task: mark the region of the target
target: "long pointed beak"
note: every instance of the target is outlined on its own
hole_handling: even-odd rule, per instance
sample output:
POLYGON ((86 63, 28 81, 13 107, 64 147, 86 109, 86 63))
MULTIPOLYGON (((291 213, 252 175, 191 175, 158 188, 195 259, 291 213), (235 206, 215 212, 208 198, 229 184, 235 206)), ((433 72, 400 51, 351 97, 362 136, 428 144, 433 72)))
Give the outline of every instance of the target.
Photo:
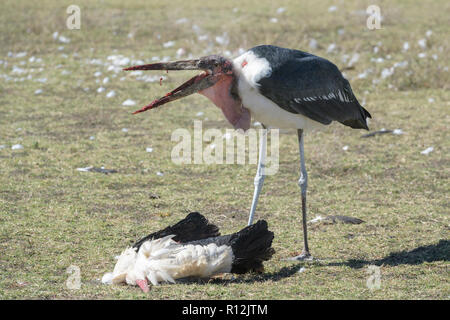
POLYGON ((218 80, 219 76, 211 74, 209 70, 206 70, 199 67, 200 60, 197 59, 193 60, 185 60, 170 62, 165 62, 142 65, 125 68, 124 71, 139 70, 205 70, 202 73, 192 78, 160 98, 155 100, 148 105, 132 113, 135 114, 149 110, 165 104, 172 101, 182 98, 207 88, 215 84, 218 80))

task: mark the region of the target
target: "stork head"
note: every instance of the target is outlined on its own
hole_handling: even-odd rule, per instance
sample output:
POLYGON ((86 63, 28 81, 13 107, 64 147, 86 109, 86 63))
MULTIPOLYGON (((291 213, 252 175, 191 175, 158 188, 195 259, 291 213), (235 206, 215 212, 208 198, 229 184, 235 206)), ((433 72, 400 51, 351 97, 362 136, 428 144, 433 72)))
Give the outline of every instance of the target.
POLYGON ((148 105, 139 110, 135 111, 134 114, 146 111, 157 107, 178 99, 188 96, 194 93, 199 93, 207 97, 221 109, 231 124, 236 128, 248 129, 250 125, 250 114, 248 110, 242 107, 239 97, 232 93, 232 88, 235 83, 235 75, 233 72, 233 62, 219 55, 210 55, 198 59, 156 63, 144 65, 135 66, 124 69, 125 71, 138 70, 200 70, 204 71, 193 77, 175 89, 169 92, 162 97, 153 101, 148 105))
POLYGON ((124 69, 125 71, 138 70, 203 70, 203 72, 187 81, 178 87, 159 99, 154 100, 152 103, 137 111, 134 114, 146 111, 157 107, 167 103, 206 89, 213 86, 224 77, 233 75, 233 71, 232 62, 223 57, 216 55, 210 55, 198 59, 174 61, 135 66, 124 69))

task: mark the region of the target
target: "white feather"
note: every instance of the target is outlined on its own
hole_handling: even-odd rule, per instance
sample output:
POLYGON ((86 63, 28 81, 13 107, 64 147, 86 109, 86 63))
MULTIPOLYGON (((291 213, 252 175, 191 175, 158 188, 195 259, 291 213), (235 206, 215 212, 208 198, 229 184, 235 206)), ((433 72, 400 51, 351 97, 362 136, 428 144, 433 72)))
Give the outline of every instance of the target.
POLYGON ((158 239, 144 242, 137 253, 134 248, 129 248, 123 251, 117 262, 112 275, 112 283, 116 283, 125 282, 130 285, 136 285, 136 280, 147 278, 153 285, 157 285, 161 282, 170 282, 174 283, 176 279, 183 278, 191 276, 205 278, 210 277, 215 274, 230 272, 234 257, 232 251, 231 247, 225 245, 221 246, 211 243, 206 246, 196 245, 187 245, 179 244, 172 240, 173 235, 158 239))
POLYGON ((239 67, 239 70, 244 70, 245 67, 245 72, 242 72, 242 75, 251 86, 256 87, 258 86, 258 82, 261 78, 270 76, 272 72, 269 61, 263 57, 259 57, 251 51, 248 51, 243 54, 235 59, 233 60, 235 67, 239 67))

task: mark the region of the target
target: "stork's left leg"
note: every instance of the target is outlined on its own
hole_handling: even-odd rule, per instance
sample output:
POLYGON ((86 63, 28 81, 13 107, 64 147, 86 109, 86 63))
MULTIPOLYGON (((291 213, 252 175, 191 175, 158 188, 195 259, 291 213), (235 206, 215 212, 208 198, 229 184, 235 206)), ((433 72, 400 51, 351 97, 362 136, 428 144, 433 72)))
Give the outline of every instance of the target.
POLYGON ((304 154, 303 131, 302 129, 298 129, 298 136, 300 156, 300 177, 298 183, 301 189, 302 207, 302 217, 303 229, 304 247, 303 251, 300 255, 293 258, 293 259, 298 260, 308 260, 312 259, 309 250, 307 234, 306 208, 306 203, 307 181, 307 174, 305 166, 304 154))
POLYGON ((248 225, 251 225, 253 221, 254 215, 260 192, 262 188, 265 177, 265 158, 266 154, 267 134, 267 130, 265 126, 263 126, 263 130, 261 132, 260 139, 260 143, 258 163, 257 171, 256 175, 254 179, 254 184, 255 188, 251 207, 248 221, 248 225))

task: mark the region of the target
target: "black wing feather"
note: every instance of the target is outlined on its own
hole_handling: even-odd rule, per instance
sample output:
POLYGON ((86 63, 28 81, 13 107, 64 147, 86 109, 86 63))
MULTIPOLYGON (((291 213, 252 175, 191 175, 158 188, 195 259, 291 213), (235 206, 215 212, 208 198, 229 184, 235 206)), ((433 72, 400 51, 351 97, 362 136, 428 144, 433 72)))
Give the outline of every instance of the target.
POLYGON ((146 241, 161 238, 170 235, 175 235, 173 240, 178 242, 185 243, 191 241, 220 236, 219 228, 215 225, 210 223, 204 216, 197 212, 191 212, 182 220, 172 226, 169 226, 159 231, 152 233, 137 241, 133 246, 139 250, 140 246, 146 241))
POLYGON ((361 128, 368 129, 366 119, 367 117, 371 118, 370 113, 360 105, 353 93, 349 83, 334 64, 327 60, 301 51, 270 46, 261 46, 251 49, 256 55, 261 56, 269 60, 272 70, 269 76, 261 78, 258 82, 259 92, 285 110, 292 113, 301 114, 323 124, 328 124, 335 120, 353 128, 361 128))

